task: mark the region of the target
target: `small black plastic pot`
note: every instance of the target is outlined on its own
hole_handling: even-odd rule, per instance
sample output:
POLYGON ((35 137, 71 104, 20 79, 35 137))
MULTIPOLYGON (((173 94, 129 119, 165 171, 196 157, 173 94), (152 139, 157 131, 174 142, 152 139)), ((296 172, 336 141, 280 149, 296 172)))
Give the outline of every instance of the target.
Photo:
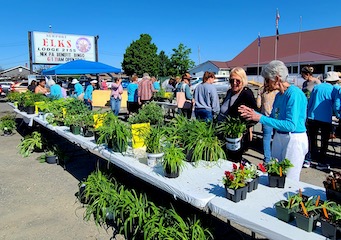
POLYGON ((268 174, 269 187, 273 187, 284 188, 285 185, 286 175, 281 176, 268 174))

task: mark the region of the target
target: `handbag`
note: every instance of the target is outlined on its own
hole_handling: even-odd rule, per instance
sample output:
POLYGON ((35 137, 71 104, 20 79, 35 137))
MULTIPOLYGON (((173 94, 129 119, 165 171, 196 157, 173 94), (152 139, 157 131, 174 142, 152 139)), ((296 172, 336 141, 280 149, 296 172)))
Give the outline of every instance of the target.
POLYGON ((192 108, 192 104, 191 101, 186 100, 183 105, 182 109, 187 109, 185 110, 190 109, 192 108))
POLYGON ((177 107, 179 108, 183 108, 184 104, 186 101, 185 92, 178 92, 176 93, 177 107))

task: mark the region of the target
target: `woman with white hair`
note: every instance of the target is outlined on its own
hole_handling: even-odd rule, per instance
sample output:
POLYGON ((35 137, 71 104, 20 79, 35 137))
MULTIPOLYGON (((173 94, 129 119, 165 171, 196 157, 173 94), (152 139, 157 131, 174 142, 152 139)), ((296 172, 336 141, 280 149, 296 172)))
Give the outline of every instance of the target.
POLYGON ((54 99, 58 99, 63 98, 62 90, 60 85, 56 84, 54 80, 52 80, 52 79, 48 81, 48 84, 50 88, 50 97, 54 99))
POLYGON ((273 139, 272 150, 272 157, 281 161, 286 158, 290 160, 294 166, 287 172, 287 177, 297 181, 299 181, 302 166, 305 156, 308 151, 308 141, 305 124, 307 113, 307 99, 302 91, 297 86, 291 85, 287 82, 288 70, 284 63, 278 60, 274 60, 264 67, 261 73, 261 75, 268 81, 270 90, 279 90, 279 92, 276 96, 271 114, 269 117, 263 115, 244 105, 239 107, 239 111, 244 118, 266 125, 273 127, 276 131, 273 139))

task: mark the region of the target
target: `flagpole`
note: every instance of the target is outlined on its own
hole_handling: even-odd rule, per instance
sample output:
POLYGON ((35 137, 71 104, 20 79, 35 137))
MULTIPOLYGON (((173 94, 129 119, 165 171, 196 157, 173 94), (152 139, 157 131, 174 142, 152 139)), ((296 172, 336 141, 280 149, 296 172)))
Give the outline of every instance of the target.
POLYGON ((275 48, 275 60, 277 60, 277 56, 278 42, 279 37, 278 24, 280 17, 278 9, 276 11, 276 33, 275 48))
POLYGON ((258 33, 258 48, 257 63, 257 82, 259 82, 259 69, 260 55, 260 33, 258 33))
POLYGON ((300 20, 299 33, 298 48, 298 77, 300 73, 300 62, 301 46, 301 36, 302 20, 302 16, 300 16, 300 20))

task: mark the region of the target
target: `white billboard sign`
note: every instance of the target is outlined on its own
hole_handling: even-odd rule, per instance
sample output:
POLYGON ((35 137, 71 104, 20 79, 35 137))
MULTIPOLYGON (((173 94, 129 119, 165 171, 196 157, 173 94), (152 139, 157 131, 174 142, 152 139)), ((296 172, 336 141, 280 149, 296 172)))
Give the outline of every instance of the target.
POLYGON ((33 32, 33 48, 34 64, 60 64, 79 59, 91 61, 96 61, 96 56, 95 37, 93 36, 74 35, 66 34, 55 33, 45 32, 33 32))

